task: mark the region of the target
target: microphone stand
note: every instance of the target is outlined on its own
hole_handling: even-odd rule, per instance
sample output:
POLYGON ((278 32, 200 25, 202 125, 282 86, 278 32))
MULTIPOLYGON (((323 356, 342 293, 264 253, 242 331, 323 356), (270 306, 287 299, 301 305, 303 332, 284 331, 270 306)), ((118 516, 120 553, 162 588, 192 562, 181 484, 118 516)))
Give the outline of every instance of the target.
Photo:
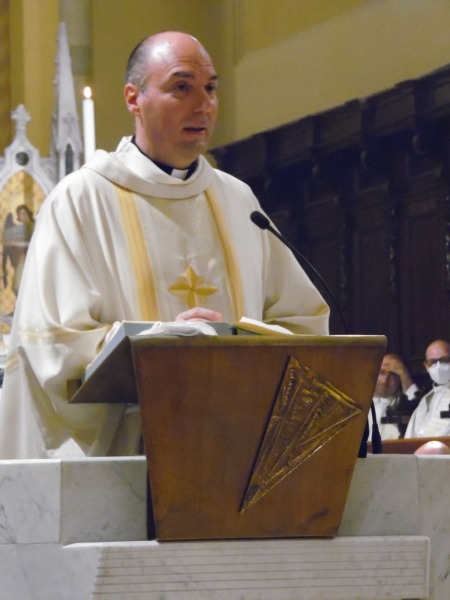
MULTIPOLYGON (((296 258, 306 265, 309 270, 315 275, 327 292, 335 307, 339 316, 344 330, 348 336, 349 330, 339 305, 334 295, 326 282, 317 270, 305 256, 299 251, 281 234, 272 226, 268 218, 262 213, 258 211, 253 211, 250 215, 251 221, 262 230, 268 230, 276 237, 287 247, 289 248, 296 258)), ((373 400, 371 404, 372 424, 372 438, 373 454, 382 454, 382 443, 375 411, 373 400)), ((367 421, 365 428, 358 455, 358 459, 367 457, 367 444, 369 433, 369 427, 367 421)))

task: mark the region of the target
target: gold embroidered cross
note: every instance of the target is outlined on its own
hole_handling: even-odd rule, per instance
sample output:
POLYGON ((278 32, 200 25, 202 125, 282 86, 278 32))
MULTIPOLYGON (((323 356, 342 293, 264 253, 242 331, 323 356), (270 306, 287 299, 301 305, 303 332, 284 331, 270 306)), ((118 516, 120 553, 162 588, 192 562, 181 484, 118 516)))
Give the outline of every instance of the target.
POLYGON ((173 294, 183 299, 190 308, 193 308, 199 306, 206 301, 206 297, 217 292, 218 288, 204 283, 204 277, 198 275, 192 267, 188 266, 183 275, 179 276, 176 282, 169 287, 169 291, 173 294))

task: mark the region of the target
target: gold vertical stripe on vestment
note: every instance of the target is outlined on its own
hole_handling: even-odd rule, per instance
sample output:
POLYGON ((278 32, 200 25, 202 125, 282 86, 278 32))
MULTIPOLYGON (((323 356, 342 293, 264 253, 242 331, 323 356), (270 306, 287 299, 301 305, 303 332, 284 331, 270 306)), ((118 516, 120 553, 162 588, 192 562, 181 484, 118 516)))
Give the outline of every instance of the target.
POLYGON ((223 250, 234 311, 236 322, 243 316, 243 296, 241 276, 236 257, 227 229, 226 222, 224 215, 218 201, 212 188, 208 188, 205 193, 218 230, 223 250))
POLYGON ((141 319, 146 320, 159 320, 159 312, 157 304, 153 272, 148 256, 146 245, 134 195, 123 188, 116 186, 126 235, 137 284, 138 299, 141 311, 141 319))

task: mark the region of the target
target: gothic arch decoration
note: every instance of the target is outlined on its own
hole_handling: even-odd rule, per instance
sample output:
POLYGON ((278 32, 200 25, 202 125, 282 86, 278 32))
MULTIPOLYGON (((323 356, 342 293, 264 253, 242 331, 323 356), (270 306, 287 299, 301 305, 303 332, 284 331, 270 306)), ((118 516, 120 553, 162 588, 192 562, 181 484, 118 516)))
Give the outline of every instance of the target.
POLYGON ((50 157, 42 158, 39 152, 28 140, 26 132, 27 123, 31 118, 24 106, 20 105, 10 114, 16 125, 15 136, 11 145, 5 149, 5 156, 0 158, 0 342, 2 333, 9 333, 11 325, 25 257, 34 227, 34 220, 45 198, 60 179, 80 167, 80 156, 82 152, 82 144, 75 98, 69 46, 65 24, 61 23, 59 28, 55 80, 55 105, 52 117, 52 127, 50 157))
POLYGON ((0 159, 0 270, 1 274, 0 285, 0 333, 8 333, 11 325, 25 257, 33 231, 35 218, 46 196, 57 182, 51 176, 52 171, 50 159, 41 158, 38 151, 27 138, 26 127, 30 117, 24 106, 20 105, 11 115, 16 124, 16 134, 12 143, 5 151, 5 157, 0 159))
POLYGON ((25 257, 34 227, 35 217, 45 197, 45 193, 40 185, 25 171, 21 170, 16 172, 6 183, 0 191, 0 227, 2 239, 1 252, 2 292, 0 298, 0 313, 3 323, 10 324, 19 288, 25 257))

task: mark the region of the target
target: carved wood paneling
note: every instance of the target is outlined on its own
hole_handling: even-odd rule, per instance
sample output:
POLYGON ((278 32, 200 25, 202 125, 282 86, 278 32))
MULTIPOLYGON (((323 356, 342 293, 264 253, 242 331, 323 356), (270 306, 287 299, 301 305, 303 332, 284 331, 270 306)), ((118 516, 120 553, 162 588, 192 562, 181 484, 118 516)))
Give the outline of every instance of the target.
MULTIPOLYGON (((402 354, 419 377, 423 372, 422 359, 428 342, 439 337, 450 339, 450 65, 416 80, 407 81, 368 98, 352 101, 328 111, 299 120, 212 151, 220 168, 243 179, 252 186, 263 207, 290 241, 305 254, 323 276, 336 297, 352 332, 363 334, 386 334, 389 349, 402 354)), ((343 333, 338 317, 332 314, 331 333, 343 333)))

